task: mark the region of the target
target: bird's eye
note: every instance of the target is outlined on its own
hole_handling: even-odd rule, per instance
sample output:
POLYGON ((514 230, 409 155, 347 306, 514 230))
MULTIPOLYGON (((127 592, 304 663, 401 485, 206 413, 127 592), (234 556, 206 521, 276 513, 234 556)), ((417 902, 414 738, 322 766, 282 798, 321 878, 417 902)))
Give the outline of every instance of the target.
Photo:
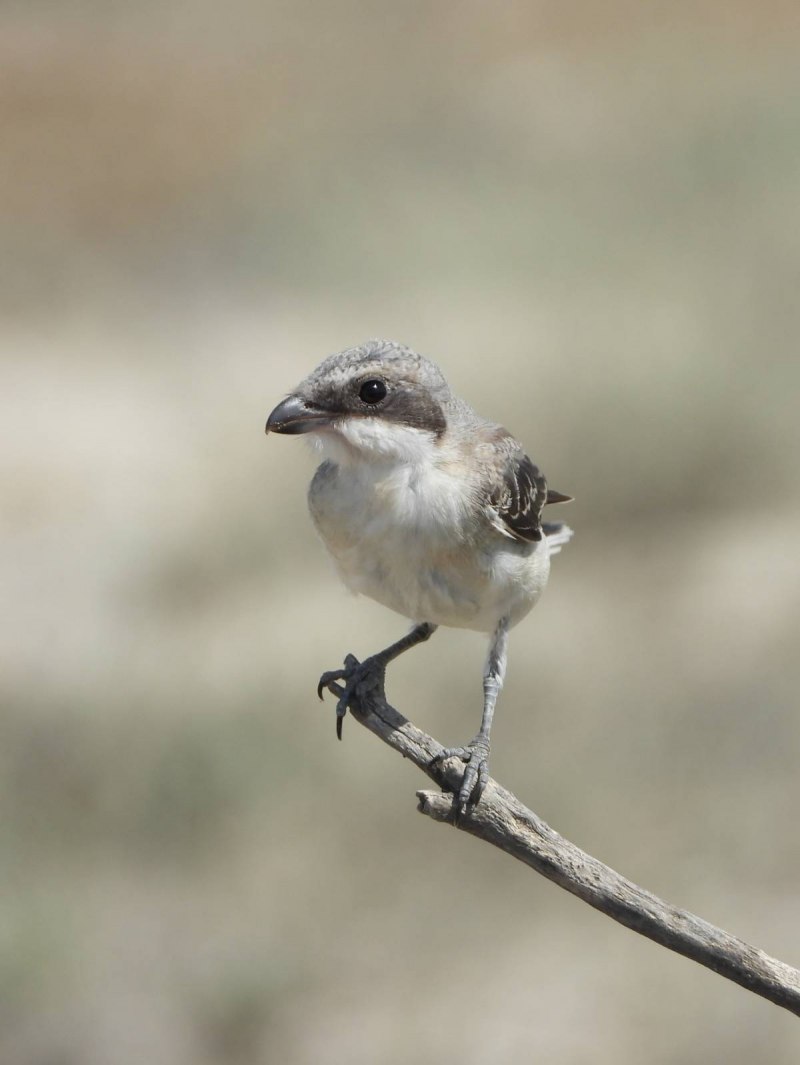
POLYGON ((359 393, 359 397, 364 403, 371 404, 376 404, 382 401, 387 395, 387 389, 385 383, 380 379, 369 379, 362 383, 359 393))

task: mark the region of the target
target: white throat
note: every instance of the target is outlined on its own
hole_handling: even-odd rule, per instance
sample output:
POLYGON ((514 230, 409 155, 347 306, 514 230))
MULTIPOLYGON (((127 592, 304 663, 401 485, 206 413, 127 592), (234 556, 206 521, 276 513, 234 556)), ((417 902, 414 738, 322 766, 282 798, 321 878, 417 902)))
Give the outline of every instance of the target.
POLYGON ((399 424, 379 417, 357 417, 341 419, 325 430, 309 434, 309 441, 323 456, 343 466, 350 466, 362 463, 386 465, 406 465, 415 466, 434 464, 438 456, 437 439, 430 431, 399 424))

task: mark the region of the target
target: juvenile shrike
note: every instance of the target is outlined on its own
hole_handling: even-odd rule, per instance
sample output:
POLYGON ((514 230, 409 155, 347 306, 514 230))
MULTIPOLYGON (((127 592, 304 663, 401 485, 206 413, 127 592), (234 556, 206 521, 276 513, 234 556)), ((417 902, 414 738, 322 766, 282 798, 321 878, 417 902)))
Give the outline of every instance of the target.
POLYGON ((543 506, 572 498, 549 489, 542 474, 507 430, 478 416, 465 402, 453 395, 437 366, 404 346, 387 340, 374 340, 326 358, 267 418, 266 433, 307 434, 325 457, 311 483, 308 499, 312 518, 347 588, 372 598, 415 622, 414 628, 401 640, 361 663, 348 654, 344 669, 323 673, 317 689, 338 695, 337 735, 356 687, 369 676, 382 675, 388 661, 428 638, 440 624, 491 633, 483 681, 483 712, 479 734, 463 747, 446 749, 440 757, 458 756, 466 763, 457 808, 479 800, 487 779, 492 717, 506 669, 508 631, 536 604, 549 576, 550 559, 573 535, 567 525, 542 523, 543 506))

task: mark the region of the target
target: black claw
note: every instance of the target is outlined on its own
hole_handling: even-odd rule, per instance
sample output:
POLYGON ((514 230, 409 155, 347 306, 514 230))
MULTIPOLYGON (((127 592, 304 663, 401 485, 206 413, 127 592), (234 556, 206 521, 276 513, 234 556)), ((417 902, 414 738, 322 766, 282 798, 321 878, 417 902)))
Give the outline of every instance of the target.
POLYGON ((324 700, 324 691, 327 690, 335 694, 335 686, 336 682, 347 677, 347 670, 335 670, 323 673, 320 678, 317 688, 317 693, 320 700, 324 700))
POLYGON ((336 733, 338 740, 342 740, 343 721, 347 711, 350 698, 355 688, 355 673, 360 668, 360 664, 353 654, 348 654, 345 659, 343 669, 324 672, 320 678, 317 688, 318 697, 323 701, 326 690, 338 698, 336 712, 336 733))
POLYGON ((344 668, 323 673, 316 688, 319 699, 323 699, 325 690, 336 696, 338 700, 336 710, 336 734, 338 739, 342 740, 343 721, 349 707, 350 702, 361 683, 372 676, 376 669, 383 671, 384 665, 379 656, 374 656, 361 664, 353 654, 348 654, 344 661, 344 668))

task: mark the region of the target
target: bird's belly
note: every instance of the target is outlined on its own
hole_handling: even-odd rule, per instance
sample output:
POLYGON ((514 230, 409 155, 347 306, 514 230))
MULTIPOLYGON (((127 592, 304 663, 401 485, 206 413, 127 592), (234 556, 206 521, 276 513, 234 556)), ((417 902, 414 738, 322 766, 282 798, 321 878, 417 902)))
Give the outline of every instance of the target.
POLYGON ((487 584, 483 574, 472 571, 473 567, 458 564, 444 552, 416 550, 407 539, 400 543, 384 542, 380 550, 375 550, 373 545, 356 544, 341 552, 333 552, 337 567, 345 583, 352 591, 366 595, 393 610, 415 621, 427 620, 439 624, 461 627, 491 628, 493 624, 482 617, 487 607, 487 584))
POLYGON ((392 521, 385 513, 368 515, 366 509, 356 508, 361 520, 354 520, 351 508, 327 507, 311 507, 317 527, 346 586, 354 592, 364 594, 409 619, 480 631, 492 631, 501 617, 509 617, 511 625, 526 615, 541 594, 549 573, 549 553, 546 540, 535 544, 522 544, 488 531, 486 541, 460 535, 457 529, 420 528, 419 523, 392 521))
POLYGON ((393 610, 415 621, 428 621, 441 625, 489 632, 494 629, 501 617, 509 617, 512 624, 524 617, 533 606, 543 587, 531 588, 526 573, 520 573, 520 580, 503 584, 492 582, 477 567, 468 572, 461 566, 455 574, 446 564, 432 565, 421 564, 414 570, 397 567, 381 580, 357 580, 350 586, 393 610))

